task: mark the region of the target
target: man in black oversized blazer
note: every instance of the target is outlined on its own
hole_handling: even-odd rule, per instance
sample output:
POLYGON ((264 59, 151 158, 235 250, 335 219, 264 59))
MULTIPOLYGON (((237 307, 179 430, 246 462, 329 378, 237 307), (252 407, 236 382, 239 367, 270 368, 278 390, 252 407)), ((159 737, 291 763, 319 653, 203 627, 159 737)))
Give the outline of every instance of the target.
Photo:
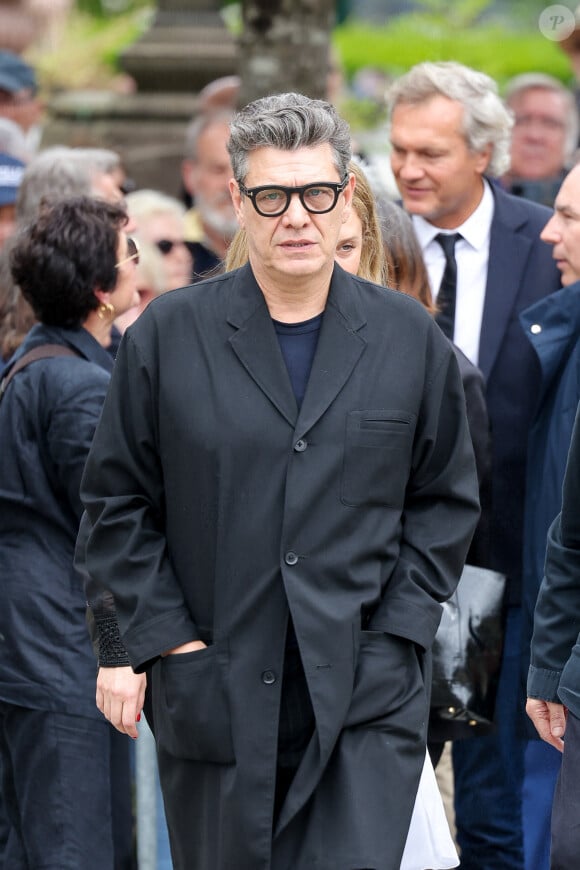
MULTIPOLYGON (((508 575, 508 611, 505 646, 496 712, 497 734, 454 743, 456 818, 463 870, 523 870, 522 787, 524 776, 523 695, 520 670, 520 611, 523 510, 527 438, 540 385, 538 364, 517 317, 520 311, 561 286, 550 248, 539 240, 540 233, 551 214, 547 208, 508 195, 485 176, 499 177, 507 169, 511 119, 499 98, 495 84, 489 77, 456 63, 420 63, 394 84, 391 94, 391 162, 404 204, 414 220, 435 296, 443 282, 446 259, 439 235, 459 235, 455 243, 456 281, 455 318, 448 335, 482 371, 487 381, 487 401, 492 433, 491 567, 508 575)), ((536 824, 534 807, 524 806, 523 826, 536 824)))
MULTIPOLYGON (((114 594, 122 637, 135 671, 147 670, 163 792, 175 870, 395 870, 399 868, 425 754, 428 654, 440 617, 440 604, 456 585, 479 512, 475 466, 466 420, 464 396, 454 352, 432 319, 414 299, 346 274, 333 260, 339 232, 349 213, 355 177, 349 173, 350 132, 331 105, 291 93, 259 100, 242 110, 231 125, 232 199, 249 243, 249 264, 236 271, 169 294, 152 303, 124 337, 81 490, 92 528, 86 550, 87 571, 114 594)), ((111 718, 120 730, 132 729, 131 714, 118 706, 111 718)))

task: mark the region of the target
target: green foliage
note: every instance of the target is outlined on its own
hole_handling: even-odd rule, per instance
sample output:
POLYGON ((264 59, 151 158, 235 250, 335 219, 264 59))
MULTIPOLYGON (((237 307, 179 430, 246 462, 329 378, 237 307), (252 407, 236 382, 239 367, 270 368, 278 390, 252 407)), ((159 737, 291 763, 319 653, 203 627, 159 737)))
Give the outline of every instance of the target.
POLYGON ((448 0, 419 0, 423 13, 439 23, 454 28, 461 28, 475 25, 483 12, 489 8, 491 0, 455 0, 451 13, 448 0))
MULTIPOLYGON (((357 21, 353 13, 334 31, 333 40, 349 79, 362 67, 376 67, 395 77, 422 60, 456 60, 486 72, 496 79, 501 87, 512 75, 531 70, 548 72, 567 83, 572 79, 569 61, 558 45, 542 36, 537 25, 538 11, 546 6, 546 0, 510 0, 503 5, 501 19, 497 18, 499 5, 495 4, 492 18, 489 0, 419 0, 422 12, 393 17, 382 26, 357 21)), ((68 17, 64 32, 28 54, 38 67, 43 89, 107 87, 118 71, 118 55, 145 31, 155 10, 155 0, 76 0, 75 8, 68 17)), ((381 122, 381 110, 371 102, 353 101, 349 112, 357 127, 381 122)), ((233 31, 239 26, 240 0, 223 0, 224 19, 233 31)), ((341 0, 344 6, 356 10, 356 0, 341 0)))
POLYGON ((362 99, 350 97, 346 97, 340 101, 339 109, 342 116, 346 119, 353 130, 357 131, 374 129, 381 125, 387 118, 386 106, 381 106, 375 101, 368 99, 362 99))
MULTIPOLYGON (((455 60, 485 72, 497 80, 500 87, 512 76, 523 72, 542 71, 568 82, 571 77, 569 61, 557 44, 543 37, 538 29, 532 30, 512 29, 493 21, 468 28, 454 20, 455 6, 452 14, 443 20, 429 14, 414 14, 395 17, 383 27, 372 26, 354 21, 335 30, 333 39, 349 79, 359 68, 367 66, 376 67, 395 77, 421 61, 455 60)), ((440 5, 439 0, 427 0, 432 7, 440 5)))
POLYGON ((76 0, 76 7, 79 12, 86 15, 97 18, 108 18, 115 15, 123 15, 151 5, 150 0, 76 0))
POLYGON ((52 36, 51 40, 28 52, 27 57, 37 70, 43 91, 47 93, 63 89, 108 88, 119 69, 118 61, 121 52, 135 41, 148 27, 152 16, 151 4, 138 3, 128 12, 105 16, 91 14, 74 9, 68 17, 65 29, 52 36))

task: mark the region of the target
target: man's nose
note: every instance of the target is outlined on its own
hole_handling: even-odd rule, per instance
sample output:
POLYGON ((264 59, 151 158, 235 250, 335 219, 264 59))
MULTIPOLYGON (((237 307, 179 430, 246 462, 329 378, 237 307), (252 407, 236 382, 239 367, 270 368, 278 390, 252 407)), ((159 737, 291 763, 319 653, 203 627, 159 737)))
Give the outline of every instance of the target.
POLYGON ((289 206, 282 216, 292 225, 302 225, 307 222, 310 218, 309 212, 304 207, 297 192, 291 194, 289 206))
POLYGON ((555 245, 561 238, 561 234, 558 216, 555 213, 545 226, 540 235, 540 237, 543 241, 555 245))
POLYGON ((404 158, 400 159, 399 172, 400 177, 406 180, 414 180, 420 178, 424 173, 422 164, 419 158, 412 154, 408 154, 404 158))

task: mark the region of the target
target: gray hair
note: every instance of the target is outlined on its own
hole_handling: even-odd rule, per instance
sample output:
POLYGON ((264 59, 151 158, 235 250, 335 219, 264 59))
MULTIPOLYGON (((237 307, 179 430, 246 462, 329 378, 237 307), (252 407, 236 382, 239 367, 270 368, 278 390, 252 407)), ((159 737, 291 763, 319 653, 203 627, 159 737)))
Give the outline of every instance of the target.
POLYGON ((426 62, 417 65, 396 81, 389 90, 388 101, 391 115, 398 104, 421 104, 436 96, 444 96, 463 105, 463 132, 468 147, 472 152, 481 153, 489 145, 492 149, 487 171, 491 176, 499 177, 509 169, 511 132, 514 119, 499 97, 496 83, 487 75, 456 62, 426 62))
POLYGON ((138 229, 141 224, 154 216, 169 214, 182 222, 186 211, 185 206, 177 199, 153 189, 142 189, 129 193, 126 197, 126 205, 129 216, 135 220, 138 229))
POLYGON ((196 160, 197 156, 198 144, 200 138, 206 130, 214 126, 230 125, 234 116, 234 112, 226 109, 220 110, 204 112, 193 119, 186 128, 185 139, 185 157, 192 160, 196 160))
POLYGON ((328 143, 332 147, 334 163, 341 178, 348 174, 348 165, 351 158, 351 139, 349 126, 338 114, 334 106, 326 101, 311 99, 301 94, 285 93, 259 99, 249 104, 234 116, 231 126, 231 135, 228 147, 235 179, 239 182, 243 181, 248 171, 248 156, 253 150, 263 147, 272 147, 283 150, 296 150, 303 147, 311 147, 328 143))
POLYGON ((16 206, 17 221, 20 225, 28 223, 35 219, 42 201, 58 201, 72 196, 93 195, 93 182, 96 174, 109 174, 120 166, 120 158, 115 152, 104 149, 82 148, 72 148, 65 146, 54 146, 43 151, 33 158, 26 168, 19 188, 16 206))
POLYGON ((509 108, 513 110, 513 104, 518 96, 530 90, 542 90, 552 92, 562 96, 564 104, 564 122, 566 131, 565 150, 565 160, 569 162, 575 153, 578 146, 579 128, 579 120, 577 108, 573 93, 557 79, 547 74, 532 72, 516 76, 507 83, 504 95, 505 101, 509 108))
POLYGON ((73 148, 74 154, 74 158, 89 167, 93 174, 112 174, 117 171, 122 169, 122 163, 120 155, 116 152, 105 148, 87 147, 73 148))

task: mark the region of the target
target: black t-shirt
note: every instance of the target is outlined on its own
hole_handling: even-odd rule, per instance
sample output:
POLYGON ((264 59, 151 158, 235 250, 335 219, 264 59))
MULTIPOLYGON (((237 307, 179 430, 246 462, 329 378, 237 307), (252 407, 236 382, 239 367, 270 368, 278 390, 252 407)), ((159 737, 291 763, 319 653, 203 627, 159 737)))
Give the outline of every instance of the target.
POLYGON ((317 345, 323 315, 321 314, 304 322, 287 324, 274 320, 274 325, 281 349, 288 371, 296 400, 299 408, 304 397, 317 345))

